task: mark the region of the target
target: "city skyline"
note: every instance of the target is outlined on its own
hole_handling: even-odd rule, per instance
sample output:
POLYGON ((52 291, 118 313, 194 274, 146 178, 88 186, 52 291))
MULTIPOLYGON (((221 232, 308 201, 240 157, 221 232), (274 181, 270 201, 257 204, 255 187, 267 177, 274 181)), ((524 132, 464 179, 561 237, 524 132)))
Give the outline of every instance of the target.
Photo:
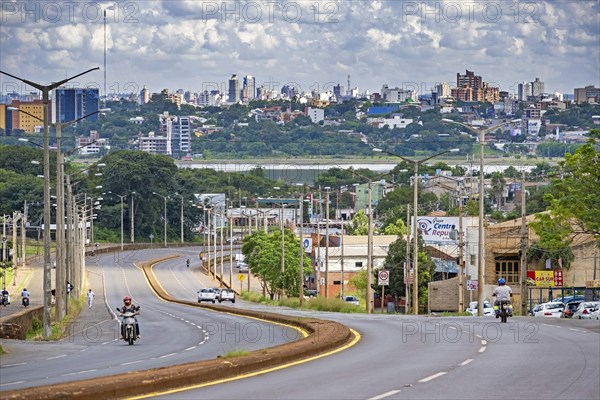
MULTIPOLYGON (((357 86, 360 91, 379 92, 383 84, 417 90, 418 94, 426 94, 441 82, 456 83, 456 73, 472 71, 503 91, 517 95, 519 83, 540 78, 547 92, 573 93, 573 88, 600 84, 600 26, 597 21, 600 11, 599 1, 553 1, 511 3, 490 1, 474 2, 437 1, 417 2, 388 0, 347 2, 335 1, 230 1, 82 2, 78 3, 38 1, 1 3, 0 69, 33 81, 49 82, 94 66, 103 67, 104 39, 103 9, 106 13, 107 93, 139 92, 145 85, 153 92, 182 89, 196 92, 218 89, 227 94, 230 75, 254 75, 256 88, 264 85, 279 90, 285 85, 297 86, 303 91, 330 90, 338 83, 348 90, 357 86)), ((0 76, 0 92, 25 92, 28 88, 8 77, 0 76)), ((78 84, 103 88, 103 71, 97 71, 78 84)))

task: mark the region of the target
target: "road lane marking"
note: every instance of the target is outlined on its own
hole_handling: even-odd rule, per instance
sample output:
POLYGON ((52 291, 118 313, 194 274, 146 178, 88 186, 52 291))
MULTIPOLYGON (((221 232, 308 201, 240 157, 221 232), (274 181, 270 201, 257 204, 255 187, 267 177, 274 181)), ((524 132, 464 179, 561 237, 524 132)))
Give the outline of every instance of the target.
POLYGON ((13 367, 16 366, 25 365, 28 363, 25 362, 21 363, 9 364, 1 366, 3 368, 13 367))
POLYGON ((369 398, 368 400, 380 400, 398 393, 402 391, 400 390, 393 390, 388 392, 387 392, 377 396, 369 398))
POLYGON ((63 374, 60 376, 69 376, 83 374, 85 373, 97 371, 96 369, 90 369, 92 370, 87 370, 75 372, 63 374))
POLYGON ((26 382, 24 381, 15 381, 17 382, 13 382, 1 384, 0 383, 0 387, 19 384, 26 382))
POLYGON ((464 366, 468 364, 474 360, 472 359, 468 359, 458 364, 458 366, 464 366))
POLYGON ((487 341, 485 340, 481 340, 481 345, 485 346, 486 344, 487 346, 487 341))
POLYGON ((158 358, 160 359, 172 356, 177 354, 179 353, 172 353, 164 355, 163 355, 159 357, 158 358))
POLYGON ((66 357, 66 354, 62 354, 64 355, 61 355, 53 357, 48 358, 45 360, 52 360, 61 358, 66 357))
POLYGON ((185 351, 189 351, 194 349, 198 347, 197 346, 194 346, 190 347, 184 350, 185 351))
POLYGON ((448 328, 451 329, 456 330, 457 328, 453 326, 449 326, 448 328))
POLYGON ((140 360, 136 361, 133 361, 120 364, 122 366, 130 365, 133 364, 142 362, 145 360, 140 360))
POLYGON ((435 374, 434 374, 428 377, 422 379, 417 382, 421 383, 425 383, 430 381, 438 377, 445 375, 448 372, 440 372, 435 374))
POLYGON ((477 334, 475 336, 478 338, 482 339, 482 336, 477 334))
POLYGON ((483 353, 486 349, 486 347, 482 347, 479 349, 479 353, 483 353))

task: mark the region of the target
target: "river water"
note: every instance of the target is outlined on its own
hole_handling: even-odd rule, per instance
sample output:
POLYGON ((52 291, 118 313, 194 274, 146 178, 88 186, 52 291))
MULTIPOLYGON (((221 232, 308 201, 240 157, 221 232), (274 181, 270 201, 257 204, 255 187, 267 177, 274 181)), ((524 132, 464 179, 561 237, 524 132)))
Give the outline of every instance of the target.
MULTIPOLYGON (((282 180, 289 184, 298 183, 312 184, 319 175, 332 168, 347 169, 351 167, 355 169, 369 169, 376 172, 383 173, 391 170, 398 164, 393 162, 349 161, 332 162, 331 160, 309 162, 305 161, 301 162, 274 162, 270 160, 263 162, 245 162, 241 161, 205 162, 195 161, 189 162, 176 162, 178 168, 207 168, 225 172, 235 172, 246 173, 253 169, 260 167, 264 170, 266 178, 274 180, 282 180)), ((455 162, 444 161, 450 165, 460 165, 470 171, 479 171, 479 166, 477 162, 473 163, 455 162)), ((496 172, 502 172, 511 165, 485 165, 484 169, 486 173, 496 172)), ((514 166, 519 170, 525 169, 528 171, 535 167, 529 166, 514 166)))

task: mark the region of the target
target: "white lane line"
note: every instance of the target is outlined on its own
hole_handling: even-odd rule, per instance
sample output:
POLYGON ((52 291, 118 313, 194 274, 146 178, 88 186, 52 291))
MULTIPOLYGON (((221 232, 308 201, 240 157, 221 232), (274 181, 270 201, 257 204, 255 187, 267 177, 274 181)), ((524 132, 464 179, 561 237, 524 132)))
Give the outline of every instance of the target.
POLYGON ((456 330, 457 328, 453 326, 449 326, 448 328, 451 329, 456 330))
POLYGON ((176 353, 171 353, 169 354, 168 354, 158 357, 160 359, 172 356, 178 354, 176 353))
POLYGON ((55 357, 48 358, 45 360, 52 360, 61 358, 66 357, 66 354, 62 354, 64 355, 55 356, 55 357))
POLYGON ((482 347, 479 349, 479 353, 483 353, 486 349, 486 347, 482 347))
POLYGON ((549 326, 553 326, 553 325, 545 323, 542 323, 542 325, 549 326))
POLYGON ((85 373, 97 371, 96 369, 90 369, 92 370, 87 370, 81 371, 70 373, 63 374, 60 376, 69 376, 83 374, 85 373))
POLYGON ((139 360, 137 361, 133 361, 120 364, 122 366, 123 366, 139 363, 145 361, 143 360, 139 360))
POLYGON ((26 382, 24 381, 15 381, 17 382, 12 382, 8 383, 0 384, 0 388, 1 387, 12 385, 20 384, 26 382))
POLYGON ((472 359, 468 359, 458 364, 458 366, 464 366, 468 364, 474 360, 472 359))
POLYGON ((480 335, 476 335, 478 334, 474 335, 478 338, 482 339, 482 336, 480 335))
POLYGON ((438 377, 445 375, 448 372, 440 372, 435 374, 434 374, 428 377, 422 379, 417 382, 421 383, 424 383, 432 380, 438 377))
POLYGON ((372 397, 366 400, 380 400, 398 393, 402 390, 393 390, 391 391, 390 391, 374 397, 372 397))
POLYGON ((198 347, 197 346, 194 346, 190 347, 184 350, 185 351, 189 351, 194 349, 198 347))
POLYGON ((487 341, 485 340, 481 340, 481 345, 483 346, 487 345, 487 341))
POLYGON ((24 362, 22 363, 18 363, 3 365, 0 367, 5 368, 16 366, 25 365, 28 363, 24 362))
POLYGON ((569 330, 579 332, 581 331, 579 329, 569 328, 569 330))

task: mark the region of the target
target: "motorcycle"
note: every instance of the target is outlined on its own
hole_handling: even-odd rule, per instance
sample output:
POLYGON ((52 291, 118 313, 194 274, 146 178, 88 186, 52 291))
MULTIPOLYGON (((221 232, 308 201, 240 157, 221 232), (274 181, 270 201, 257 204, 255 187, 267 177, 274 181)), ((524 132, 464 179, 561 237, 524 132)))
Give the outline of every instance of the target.
POLYGON ((501 300, 499 306, 500 310, 499 311, 499 315, 502 323, 506 323, 509 315, 509 302, 506 300, 501 300))
POLYGON ((10 302, 8 293, 4 294, 2 294, 1 301, 0 299, 2 305, 5 306, 6 306, 11 303, 10 302))
POLYGON ((28 307, 29 305, 29 297, 23 297, 22 301, 22 305, 25 307, 28 307))
POLYGON ((136 321, 135 316, 139 310, 139 306, 134 310, 128 310, 123 313, 121 309, 117 308, 117 309, 121 314, 122 318, 121 325, 122 326, 121 331, 123 335, 123 338, 129 345, 133 345, 138 338, 136 330, 136 321))

